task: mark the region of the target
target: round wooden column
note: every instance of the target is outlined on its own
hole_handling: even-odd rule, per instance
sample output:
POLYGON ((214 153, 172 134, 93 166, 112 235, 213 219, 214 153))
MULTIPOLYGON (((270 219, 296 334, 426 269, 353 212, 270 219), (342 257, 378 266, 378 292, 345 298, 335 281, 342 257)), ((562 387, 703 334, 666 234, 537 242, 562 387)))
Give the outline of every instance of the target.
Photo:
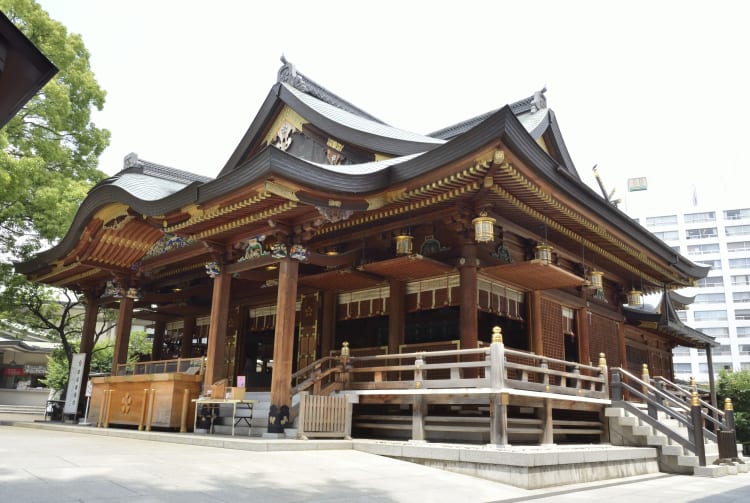
POLYGON ((218 380, 225 378, 227 374, 225 355, 226 336, 230 303, 231 283, 232 278, 230 273, 223 271, 213 279, 213 288, 206 360, 206 367, 204 379, 204 386, 209 387, 218 380))
POLYGON ((299 261, 287 258, 281 260, 279 271, 273 358, 274 363, 272 373, 270 398, 271 404, 268 421, 268 433, 277 434, 283 433, 285 426, 289 423, 291 400, 290 392, 293 354, 299 261))
POLYGON ((134 299, 123 295, 120 301, 113 359, 112 366, 112 375, 117 375, 117 365, 126 363, 128 352, 129 340, 132 324, 132 315, 134 299))

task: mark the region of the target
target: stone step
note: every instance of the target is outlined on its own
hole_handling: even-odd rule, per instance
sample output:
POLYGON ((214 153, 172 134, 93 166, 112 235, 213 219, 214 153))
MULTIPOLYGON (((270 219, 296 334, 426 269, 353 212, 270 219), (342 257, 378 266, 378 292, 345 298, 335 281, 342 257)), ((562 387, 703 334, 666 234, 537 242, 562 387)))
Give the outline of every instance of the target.
POLYGON ((632 428, 633 435, 640 436, 650 436, 653 434, 653 430, 651 426, 645 425, 633 425, 632 428))
POLYGON ((23 414, 44 415, 46 409, 44 405, 0 405, 0 414, 6 413, 7 414, 23 414))
POLYGON ((668 456, 678 456, 684 454, 684 448, 679 445, 664 445, 660 447, 662 455, 668 456))
POLYGON ((667 446, 668 442, 668 438, 660 434, 654 435, 647 435, 646 444, 650 446, 667 446))

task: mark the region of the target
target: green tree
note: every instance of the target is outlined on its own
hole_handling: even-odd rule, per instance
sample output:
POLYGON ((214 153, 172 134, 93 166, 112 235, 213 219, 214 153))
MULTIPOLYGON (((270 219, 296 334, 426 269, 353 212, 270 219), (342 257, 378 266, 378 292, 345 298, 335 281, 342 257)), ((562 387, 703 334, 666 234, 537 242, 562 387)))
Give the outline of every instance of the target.
POLYGON ((727 398, 731 399, 733 404, 736 430, 737 434, 737 440, 743 442, 750 442, 750 370, 734 371, 721 370, 719 376, 719 380, 717 392, 721 399, 721 404, 727 398))
POLYGON ((54 20, 33 0, 0 0, 0 10, 58 67, 59 72, 0 131, 0 251, 24 258, 49 242, 59 239, 68 227, 77 208, 91 186, 106 176, 97 169, 99 156, 109 143, 109 132, 96 126, 91 120, 92 109, 102 110, 106 94, 99 86, 89 65, 89 54, 80 36, 68 33, 64 25, 54 20))
MULTIPOLYGON (((0 9, 25 35, 31 42, 55 64, 60 71, 0 131, 0 256, 14 260, 26 260, 42 248, 54 243, 64 235, 88 190, 105 176, 97 167, 99 156, 109 143, 109 132, 96 126, 91 119, 92 110, 102 110, 106 94, 99 86, 89 65, 89 54, 80 36, 68 33, 66 27, 54 20, 33 0, 0 0, 0 9)), ((16 275, 11 264, 4 260, 0 267, 0 316, 46 330, 52 339, 61 341, 64 353, 70 358, 76 341, 80 336, 80 324, 71 323, 78 300, 74 293, 28 283, 24 277, 16 275)))

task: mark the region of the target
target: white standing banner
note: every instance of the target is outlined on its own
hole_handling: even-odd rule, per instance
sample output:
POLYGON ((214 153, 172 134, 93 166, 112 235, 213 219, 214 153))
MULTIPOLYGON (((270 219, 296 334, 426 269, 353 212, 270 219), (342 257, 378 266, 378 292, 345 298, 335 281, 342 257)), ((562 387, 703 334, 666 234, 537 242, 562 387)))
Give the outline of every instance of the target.
POLYGON ((84 368, 85 365, 86 353, 77 353, 73 355, 66 395, 66 399, 63 411, 64 414, 77 414, 84 368))

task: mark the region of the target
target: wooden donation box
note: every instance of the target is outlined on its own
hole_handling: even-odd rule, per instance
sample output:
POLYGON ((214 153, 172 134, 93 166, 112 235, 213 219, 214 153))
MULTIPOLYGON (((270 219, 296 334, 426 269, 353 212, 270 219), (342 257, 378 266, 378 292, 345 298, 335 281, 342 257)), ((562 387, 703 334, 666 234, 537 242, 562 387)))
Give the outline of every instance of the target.
POLYGON ((144 374, 102 377, 95 377, 91 379, 93 385, 89 415, 90 420, 98 425, 106 427, 110 424, 119 425, 132 425, 148 429, 152 426, 164 428, 180 428, 182 432, 187 418, 193 418, 195 405, 192 400, 199 396, 202 376, 177 372, 173 373, 144 374))

